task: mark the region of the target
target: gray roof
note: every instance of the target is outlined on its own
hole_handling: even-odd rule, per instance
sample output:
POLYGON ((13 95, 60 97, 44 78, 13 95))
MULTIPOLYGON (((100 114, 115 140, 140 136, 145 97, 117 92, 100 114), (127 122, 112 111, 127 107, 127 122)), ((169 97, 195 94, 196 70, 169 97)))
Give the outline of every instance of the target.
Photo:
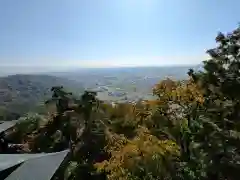
POLYGON ((11 128, 17 124, 15 123, 19 122, 16 120, 12 120, 14 121, 7 121, 0 123, 0 133, 5 131, 11 128))
POLYGON ((0 154, 0 171, 2 171, 9 168, 21 163, 29 159, 37 157, 40 157, 46 154, 0 154))
POLYGON ((4 179, 9 180, 50 180, 65 158, 69 152, 69 150, 65 150, 65 151, 54 153, 50 153, 44 154, 46 153, 38 154, 1 154, 0 157, 0 166, 1 170, 3 170, 21 163, 23 163, 6 178, 4 179))

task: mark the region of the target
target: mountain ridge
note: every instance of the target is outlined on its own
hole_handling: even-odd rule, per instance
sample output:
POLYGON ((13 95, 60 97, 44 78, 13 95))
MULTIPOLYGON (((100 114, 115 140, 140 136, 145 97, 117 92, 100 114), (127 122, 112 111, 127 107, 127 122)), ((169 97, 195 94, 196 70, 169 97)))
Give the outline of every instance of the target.
POLYGON ((68 90, 74 93, 79 93, 83 92, 83 88, 80 83, 66 78, 59 77, 47 75, 41 75, 18 74, 14 75, 9 75, 4 77, 0 77, 0 111, 2 111, 0 114, 19 114, 21 115, 29 111, 33 111, 34 108, 41 105, 46 100, 51 97, 51 88, 54 86, 64 86, 68 90))

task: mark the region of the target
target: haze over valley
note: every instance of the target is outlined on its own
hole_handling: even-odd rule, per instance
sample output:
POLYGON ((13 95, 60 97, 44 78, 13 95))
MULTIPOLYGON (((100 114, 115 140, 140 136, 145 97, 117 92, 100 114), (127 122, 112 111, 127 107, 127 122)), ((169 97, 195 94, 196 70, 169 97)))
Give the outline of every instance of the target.
POLYGON ((116 101, 136 101, 140 99, 147 99, 152 98, 152 87, 161 80, 169 77, 178 80, 183 80, 188 77, 187 73, 190 68, 192 68, 197 70, 201 69, 199 65, 194 66, 186 66, 152 67, 142 67, 114 68, 86 69, 82 69, 77 71, 64 73, 57 73, 56 75, 70 79, 78 82, 86 89, 96 91, 98 92, 98 97, 103 100, 116 101))
POLYGON ((79 68, 79 69, 54 72, 30 73, 26 72, 22 74, 11 74, 11 72, 5 72, 10 75, 3 75, 0 79, 0 105, 3 111, 8 111, 17 114, 27 113, 28 112, 38 110, 38 112, 44 111, 44 101, 48 99, 51 95, 51 86, 62 86, 67 90, 74 93, 74 95, 79 96, 86 90, 94 91, 97 92, 97 97, 101 100, 108 102, 135 102, 141 100, 150 100, 155 98, 152 94, 152 90, 153 86, 163 79, 167 78, 167 77, 178 80, 183 80, 187 78, 187 71, 191 68, 198 70, 200 66, 173 66, 171 67, 155 67, 109 68, 79 68))

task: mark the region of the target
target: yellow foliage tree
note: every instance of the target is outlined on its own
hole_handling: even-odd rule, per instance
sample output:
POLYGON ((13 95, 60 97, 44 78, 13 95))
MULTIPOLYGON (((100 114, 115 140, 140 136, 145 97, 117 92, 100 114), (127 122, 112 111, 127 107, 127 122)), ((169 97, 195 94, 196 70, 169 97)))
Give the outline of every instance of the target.
POLYGON ((110 159, 96 165, 99 171, 104 171, 109 173, 108 177, 110 180, 115 179, 135 179, 133 180, 142 179, 152 180, 155 179, 172 179, 178 168, 175 166, 181 155, 189 152, 189 139, 187 138, 188 126, 189 126, 188 111, 194 103, 200 105, 205 101, 197 85, 193 83, 192 79, 185 81, 175 81, 170 79, 166 79, 157 84, 153 90, 153 94, 158 97, 156 100, 140 102, 134 105, 127 104, 123 104, 113 107, 108 107, 108 111, 111 115, 110 119, 114 123, 110 126, 114 132, 108 132, 108 145, 106 148, 110 154, 110 159), (124 136, 128 127, 123 125, 127 124, 135 128, 136 134, 132 137, 124 136), (115 131, 120 127, 121 131, 115 131))
POLYGON ((156 137, 150 134, 147 128, 139 127, 136 137, 131 140, 126 139, 125 137, 114 134, 108 132, 108 138, 109 144, 106 148, 111 155, 110 159, 101 163, 95 164, 99 171, 104 171, 109 173, 108 179, 113 180, 117 179, 126 180, 131 180, 144 179, 148 180, 155 179, 171 179, 173 171, 175 171, 174 165, 176 161, 179 154, 179 150, 177 145, 173 141, 167 140, 160 140, 156 137))

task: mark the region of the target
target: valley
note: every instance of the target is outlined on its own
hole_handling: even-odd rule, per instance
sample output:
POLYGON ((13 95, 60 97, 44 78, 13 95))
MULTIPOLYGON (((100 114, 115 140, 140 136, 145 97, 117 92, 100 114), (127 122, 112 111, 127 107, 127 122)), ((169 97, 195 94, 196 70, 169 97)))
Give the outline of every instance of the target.
POLYGON ((44 101, 51 97, 51 86, 63 86, 68 91, 72 92, 75 96, 79 97, 85 90, 97 92, 98 99, 108 102, 135 102, 141 100, 150 100, 155 98, 152 94, 152 90, 153 86, 163 79, 167 77, 178 80, 186 79, 188 69, 191 68, 197 69, 199 66, 184 66, 179 67, 149 67, 127 68, 80 69, 74 71, 70 71, 54 73, 51 72, 34 74, 20 74, 4 76, 0 78, 0 119, 3 120, 16 119, 24 114, 29 112, 44 113, 46 112, 46 108, 44 105, 44 101))

